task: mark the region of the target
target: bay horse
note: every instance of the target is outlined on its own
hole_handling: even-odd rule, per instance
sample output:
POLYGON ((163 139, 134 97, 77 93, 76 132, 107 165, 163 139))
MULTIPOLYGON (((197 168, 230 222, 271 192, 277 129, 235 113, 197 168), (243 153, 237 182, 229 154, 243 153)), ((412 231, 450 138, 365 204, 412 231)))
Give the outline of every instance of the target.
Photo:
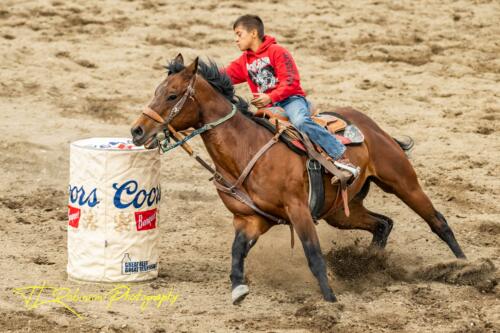
MULTIPOLYGON (((131 128, 133 143, 153 150, 158 144, 157 134, 165 128, 167 123, 177 131, 193 128, 197 130, 210 123, 224 121, 202 133, 201 137, 218 173, 234 183, 257 151, 273 137, 272 133, 251 119, 248 104, 235 94, 234 88, 229 78, 211 61, 205 63, 197 58, 185 67, 183 57, 179 54, 167 67, 168 75, 157 87, 153 98, 143 113, 136 119, 131 128)), ((391 218, 369 210, 363 206, 363 200, 367 196, 371 181, 384 191, 395 195, 427 222, 430 227, 449 247, 457 258, 466 258, 442 213, 438 212, 420 186, 415 172, 400 144, 384 131, 371 119, 352 107, 334 110, 359 127, 366 138, 363 144, 347 148, 347 155, 350 161, 361 168, 360 176, 347 188, 350 200, 351 214, 346 216, 337 197, 337 184, 330 184, 330 176, 324 174, 325 202, 321 218, 331 225, 343 229, 359 229, 371 232, 373 236, 371 246, 384 249, 393 225, 391 218)), ((328 283, 326 268, 314 222, 308 204, 308 177, 305 164, 307 157, 295 153, 282 142, 277 142, 258 160, 241 186, 260 209, 268 214, 281 218, 294 228, 302 244, 311 272, 318 281, 325 301, 335 302, 336 297, 328 283)), ((233 304, 240 302, 250 292, 244 280, 244 259, 262 234, 269 230, 275 223, 227 193, 218 189, 218 193, 225 207, 232 212, 235 236, 232 246, 232 260, 230 277, 233 304)))

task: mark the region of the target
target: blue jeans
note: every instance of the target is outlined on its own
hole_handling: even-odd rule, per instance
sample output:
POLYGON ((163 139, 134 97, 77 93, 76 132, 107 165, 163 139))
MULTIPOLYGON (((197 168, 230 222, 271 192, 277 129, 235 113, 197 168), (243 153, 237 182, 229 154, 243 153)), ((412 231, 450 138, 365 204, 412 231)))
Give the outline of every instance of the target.
POLYGON ((273 105, 283 108, 291 123, 300 131, 306 133, 309 138, 315 143, 319 145, 323 150, 335 160, 337 160, 342 156, 346 149, 346 147, 323 127, 313 121, 310 116, 310 104, 305 97, 298 95, 293 95, 282 101, 276 103, 273 105))

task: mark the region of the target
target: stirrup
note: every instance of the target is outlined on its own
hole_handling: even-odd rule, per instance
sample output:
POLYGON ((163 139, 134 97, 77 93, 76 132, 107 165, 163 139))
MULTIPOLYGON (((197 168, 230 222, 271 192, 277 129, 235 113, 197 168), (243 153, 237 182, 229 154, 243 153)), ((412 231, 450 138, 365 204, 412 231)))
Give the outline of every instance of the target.
MULTIPOLYGON (((358 177, 360 172, 360 168, 355 166, 351 163, 348 160, 344 162, 344 159, 336 161, 330 157, 328 158, 335 166, 335 167, 341 171, 347 179, 346 180, 348 185, 352 184, 357 178, 358 177)), ((331 180, 332 185, 338 182, 339 182, 339 180, 337 176, 333 176, 331 180)))
POLYGON ((348 171, 352 176, 355 180, 359 175, 360 171, 360 168, 355 166, 350 163, 346 163, 339 161, 333 161, 334 165, 339 169, 348 171))

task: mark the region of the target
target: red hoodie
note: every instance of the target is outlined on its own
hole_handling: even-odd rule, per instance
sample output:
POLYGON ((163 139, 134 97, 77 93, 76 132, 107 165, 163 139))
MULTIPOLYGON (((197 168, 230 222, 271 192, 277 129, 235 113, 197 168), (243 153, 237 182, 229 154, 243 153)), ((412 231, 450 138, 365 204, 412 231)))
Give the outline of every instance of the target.
POLYGON ((284 100, 292 95, 297 95, 306 96, 300 85, 300 79, 297 67, 290 53, 284 48, 276 43, 275 38, 265 34, 262 44, 256 52, 250 50, 244 51, 240 57, 232 62, 225 70, 226 73, 230 78, 233 84, 237 84, 247 81, 253 93, 265 93, 269 95, 273 104, 284 100))

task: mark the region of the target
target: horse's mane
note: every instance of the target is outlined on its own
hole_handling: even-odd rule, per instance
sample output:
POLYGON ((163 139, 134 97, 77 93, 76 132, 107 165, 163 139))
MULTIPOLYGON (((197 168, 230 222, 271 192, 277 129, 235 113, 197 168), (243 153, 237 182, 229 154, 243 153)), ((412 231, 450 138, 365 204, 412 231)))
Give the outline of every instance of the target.
MULTIPOLYGON (((237 109, 241 111, 246 116, 251 117, 252 113, 248 110, 249 106, 247 102, 241 97, 236 95, 234 87, 228 75, 220 71, 217 64, 209 58, 208 63, 201 60, 198 63, 198 73, 220 93, 232 103, 236 105, 237 109)), ((184 65, 173 60, 165 67, 167 69, 168 75, 178 73, 184 69, 184 65)))

